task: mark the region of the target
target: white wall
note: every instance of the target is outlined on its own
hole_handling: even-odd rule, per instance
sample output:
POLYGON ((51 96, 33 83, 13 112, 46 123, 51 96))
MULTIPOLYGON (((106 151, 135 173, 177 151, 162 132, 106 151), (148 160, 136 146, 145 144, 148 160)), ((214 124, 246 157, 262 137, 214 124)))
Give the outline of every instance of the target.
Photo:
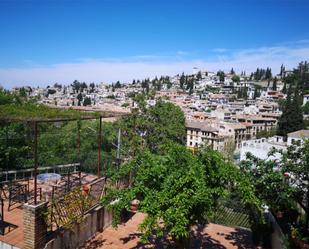
POLYGON ((271 160, 280 159, 281 155, 277 152, 274 156, 268 157, 268 153, 272 150, 273 147, 277 149, 281 149, 286 150, 286 145, 282 143, 273 143, 270 138, 268 141, 265 137, 260 139, 244 141, 241 143, 240 154, 240 160, 245 160, 246 158, 246 154, 249 152, 256 157, 260 159, 269 159, 271 160))

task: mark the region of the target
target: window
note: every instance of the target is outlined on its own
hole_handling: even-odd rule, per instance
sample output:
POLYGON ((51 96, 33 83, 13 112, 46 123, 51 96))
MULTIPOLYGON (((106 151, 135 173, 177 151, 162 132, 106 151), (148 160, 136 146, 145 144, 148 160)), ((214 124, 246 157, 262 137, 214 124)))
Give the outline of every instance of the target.
POLYGON ((190 146, 192 146, 192 142, 190 142, 190 146))

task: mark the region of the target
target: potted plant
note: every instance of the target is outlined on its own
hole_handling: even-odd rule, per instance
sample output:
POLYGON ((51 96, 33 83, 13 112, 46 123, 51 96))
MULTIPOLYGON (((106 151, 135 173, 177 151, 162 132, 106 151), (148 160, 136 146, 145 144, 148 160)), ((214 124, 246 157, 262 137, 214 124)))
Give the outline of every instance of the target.
POLYGON ((84 184, 83 186, 82 184, 82 189, 85 194, 88 195, 91 187, 89 184, 84 184))
POLYGON ((138 208, 140 201, 136 199, 135 198, 132 202, 131 200, 131 207, 130 208, 132 212, 136 212, 138 209, 138 208))

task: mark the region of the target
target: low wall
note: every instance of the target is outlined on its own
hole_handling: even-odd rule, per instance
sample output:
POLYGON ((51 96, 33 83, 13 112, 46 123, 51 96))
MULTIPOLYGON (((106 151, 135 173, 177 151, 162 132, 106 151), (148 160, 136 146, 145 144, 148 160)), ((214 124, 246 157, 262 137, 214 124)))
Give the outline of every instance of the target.
POLYGON ((107 227, 111 225, 112 221, 112 215, 110 211, 103 207, 97 207, 85 216, 85 218, 82 223, 75 225, 72 230, 65 230, 59 231, 53 239, 46 243, 44 249, 74 249, 84 244, 85 241, 93 237, 97 232, 101 232, 107 227))
POLYGON ((21 248, 11 245, 10 245, 2 241, 0 241, 0 249, 19 249, 21 248))

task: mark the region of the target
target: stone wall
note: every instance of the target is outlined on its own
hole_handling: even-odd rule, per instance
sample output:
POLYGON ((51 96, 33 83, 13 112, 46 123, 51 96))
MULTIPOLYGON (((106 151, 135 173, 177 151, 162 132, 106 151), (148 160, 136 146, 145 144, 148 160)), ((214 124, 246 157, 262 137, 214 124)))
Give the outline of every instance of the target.
POLYGON ((63 230, 58 232, 53 239, 46 243, 44 249, 74 249, 84 244, 85 241, 95 236, 97 232, 101 232, 107 227, 111 225, 112 221, 112 214, 106 208, 102 207, 98 207, 93 210, 85 216, 85 218, 82 223, 75 225, 72 230, 63 230))

